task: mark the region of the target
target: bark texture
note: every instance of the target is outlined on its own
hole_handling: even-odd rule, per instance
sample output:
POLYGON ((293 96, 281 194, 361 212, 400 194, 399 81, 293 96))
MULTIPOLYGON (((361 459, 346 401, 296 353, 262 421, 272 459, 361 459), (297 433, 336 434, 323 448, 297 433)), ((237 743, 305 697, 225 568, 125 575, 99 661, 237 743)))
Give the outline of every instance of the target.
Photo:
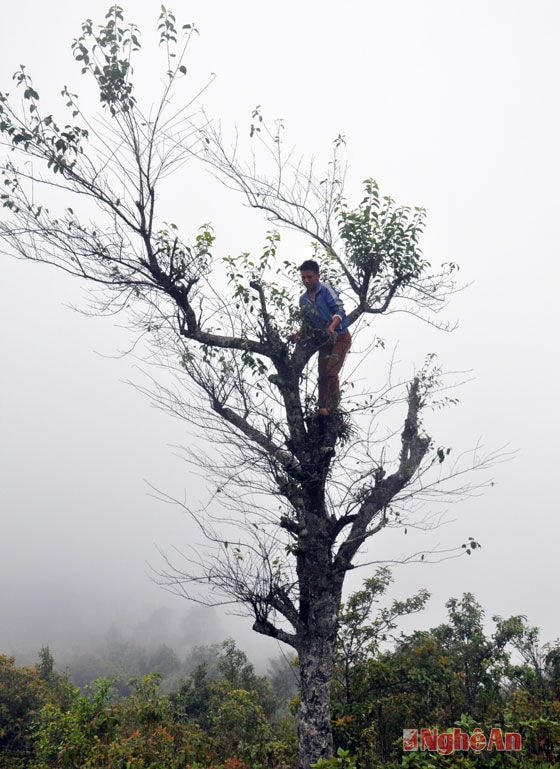
POLYGON ((333 744, 331 721, 330 694, 334 652, 333 641, 316 638, 310 638, 303 641, 299 657, 300 683, 300 704, 298 730, 299 734, 299 769, 307 769, 320 758, 327 759, 332 756, 333 744))

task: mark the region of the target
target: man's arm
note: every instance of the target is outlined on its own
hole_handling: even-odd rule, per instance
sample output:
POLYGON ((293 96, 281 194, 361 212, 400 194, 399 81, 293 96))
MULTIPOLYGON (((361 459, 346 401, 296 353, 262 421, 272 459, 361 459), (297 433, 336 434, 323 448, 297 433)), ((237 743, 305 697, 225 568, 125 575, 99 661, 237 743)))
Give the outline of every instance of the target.
POLYGON ((333 316, 333 319, 327 329, 327 330, 329 334, 334 333, 336 329, 341 323, 342 322, 341 318, 338 314, 333 316))
POLYGON ((333 333, 338 327, 346 316, 343 304, 337 292, 331 287, 325 284, 325 297, 327 306, 332 316, 332 320, 327 329, 329 333, 333 333))

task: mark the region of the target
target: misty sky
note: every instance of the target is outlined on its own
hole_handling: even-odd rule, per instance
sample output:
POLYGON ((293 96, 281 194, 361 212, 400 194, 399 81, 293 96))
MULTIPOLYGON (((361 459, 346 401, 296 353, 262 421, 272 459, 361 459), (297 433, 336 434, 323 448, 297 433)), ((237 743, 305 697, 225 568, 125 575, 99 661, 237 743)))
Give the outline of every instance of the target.
MULTIPOLYGON (((432 566, 409 566, 398 569, 393 594, 402 598, 422 586, 434 593, 427 611, 411 625, 430 626, 444 619, 444 600, 470 589, 489 614, 525 614, 550 642, 560 635, 551 600, 558 591, 557 437, 560 429, 558 402, 558 315, 560 172, 560 58, 557 42, 560 8, 557 2, 410 0, 263 3, 243 0, 236 3, 196 1, 174 5, 180 22, 194 21, 201 32, 187 62, 195 78, 218 75, 202 99, 209 112, 245 132, 254 105, 285 120, 289 136, 303 153, 324 153, 337 133, 347 136, 350 168, 347 195, 356 199, 361 180, 372 175, 399 203, 426 206, 430 218, 423 251, 433 263, 452 260, 461 264, 461 279, 470 286, 453 300, 447 317, 460 323, 450 336, 406 318, 379 321, 379 330, 411 372, 433 350, 447 369, 471 372, 459 393, 461 404, 438 417, 436 443, 466 450, 480 441, 490 449, 507 445, 516 457, 493 470, 494 488, 453 508, 448 526, 432 535, 434 544, 463 542, 470 534, 483 544, 475 555, 432 566)), ((186 488, 204 491, 173 448, 189 442, 189 427, 155 409, 125 381, 136 378, 138 360, 117 355, 130 344, 130 333, 112 321, 87 318, 69 308, 83 302, 84 288, 51 269, 2 257, 0 288, 1 421, 0 506, 0 651, 34 650, 45 643, 79 649, 114 623, 132 628, 163 606, 183 617, 191 609, 184 601, 165 593, 150 581, 148 562, 158 567, 157 547, 179 546, 194 535, 180 511, 150 497, 147 481, 179 497, 186 488)), ((69 49, 84 17, 101 20, 108 4, 97 0, 17 5, 3 1, 0 34, 1 91, 12 90, 11 72, 25 62, 51 110, 63 84, 80 91, 80 74, 69 49)), ((203 180, 191 185, 188 167, 169 182, 170 219, 187 228, 213 222, 218 256, 260 246, 269 225, 253 213, 240 211, 241 200, 203 180)), ((276 642, 252 636, 249 622, 209 613, 202 637, 210 642, 232 634, 262 657, 277 655, 276 642)), ((147 44, 161 4, 139 0, 123 7, 146 33, 146 57, 154 56, 154 73, 162 61, 147 44)), ((376 538, 369 548, 379 557, 384 540, 376 538)))

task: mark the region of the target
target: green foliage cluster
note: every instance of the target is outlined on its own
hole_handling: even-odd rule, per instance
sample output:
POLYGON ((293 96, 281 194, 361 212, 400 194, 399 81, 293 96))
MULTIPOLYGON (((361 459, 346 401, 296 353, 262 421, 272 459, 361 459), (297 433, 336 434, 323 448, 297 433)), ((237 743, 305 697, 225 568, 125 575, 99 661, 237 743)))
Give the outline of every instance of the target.
POLYGON ((36 749, 36 727, 42 708, 48 703, 65 710, 70 707, 76 691, 65 676, 55 672, 54 661, 47 647, 40 650, 38 665, 31 667, 16 667, 14 658, 0 654, 0 769, 18 769, 29 766, 36 749))
POLYGON ((430 265, 423 259, 419 246, 419 241, 425 226, 425 209, 396 205, 394 200, 388 196, 381 196, 377 182, 371 178, 364 181, 365 195, 357 208, 353 210, 347 208, 345 201, 340 202, 338 211, 340 231, 350 263, 356 268, 360 281, 365 277, 372 278, 370 286, 371 294, 367 300, 374 305, 381 297, 381 289, 385 289, 396 279, 405 284, 418 277, 430 265))
POLYGON ((110 681, 99 681, 89 696, 77 693, 70 707, 63 709, 52 703, 47 703, 40 713, 36 735, 36 756, 29 766, 33 769, 72 769, 76 767, 96 767, 103 769, 122 767, 129 769, 155 769, 159 767, 177 769, 190 765, 208 763, 211 756, 211 740, 195 725, 174 723, 169 699, 158 693, 158 675, 149 675, 136 682, 134 690, 129 697, 118 702, 113 701, 110 681))
POLYGON ((117 681, 100 679, 80 689, 54 670, 54 661, 48 649, 42 649, 38 665, 27 668, 16 668, 13 658, 0 657, 0 769, 180 769, 246 769, 252 767, 283 769, 293 765, 296 749, 294 714, 289 712, 287 698, 293 694, 293 687, 279 688, 279 697, 272 687, 282 667, 277 665, 270 677, 258 676, 244 653, 230 639, 217 647, 206 649, 206 656, 171 694, 163 693, 161 673, 150 673, 129 682, 126 688, 117 688, 117 681))
MULTIPOLYGON (((447 601, 448 621, 433 629, 399 636, 391 650, 380 650, 375 629, 385 614, 382 610, 374 621, 364 619, 360 608, 384 590, 383 581, 387 575, 382 572, 366 588, 353 596, 345 609, 339 643, 339 659, 333 686, 333 714, 336 741, 357 757, 359 767, 370 769, 383 766, 436 767, 544 767, 560 765, 560 693, 557 664, 558 645, 540 646, 538 628, 528 626, 524 617, 494 618, 495 630, 489 637, 484 629, 484 612, 472 594, 466 593, 460 598, 447 601), (487 752, 443 756, 422 752, 402 755, 402 728, 438 728, 440 732, 457 726, 469 733, 479 726, 486 735, 493 726, 522 733, 523 749, 522 754, 487 752), (356 639, 348 662, 348 637, 356 639)), ((420 595, 408 600, 409 606, 418 608, 420 595)))

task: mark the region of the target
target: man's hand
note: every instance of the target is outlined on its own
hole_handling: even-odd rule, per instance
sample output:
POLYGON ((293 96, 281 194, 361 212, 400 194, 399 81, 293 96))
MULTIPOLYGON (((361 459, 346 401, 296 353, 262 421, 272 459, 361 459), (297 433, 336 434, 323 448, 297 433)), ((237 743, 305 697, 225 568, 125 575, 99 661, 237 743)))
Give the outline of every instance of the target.
POLYGON ((330 324, 327 329, 328 334, 334 334, 341 322, 341 318, 338 316, 334 316, 330 324))

